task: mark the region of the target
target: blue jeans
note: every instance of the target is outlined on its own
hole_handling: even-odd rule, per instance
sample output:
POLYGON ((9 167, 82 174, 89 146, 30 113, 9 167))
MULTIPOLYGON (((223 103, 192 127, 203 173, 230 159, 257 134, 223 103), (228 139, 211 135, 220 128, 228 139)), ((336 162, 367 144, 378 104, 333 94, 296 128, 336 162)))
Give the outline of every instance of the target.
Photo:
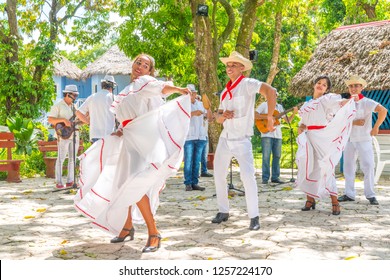
POLYGON ((208 173, 207 166, 207 162, 208 146, 208 140, 206 140, 206 144, 202 151, 201 158, 201 174, 205 174, 208 173))
POLYGON ((190 140, 185 142, 184 149, 184 184, 189 185, 198 184, 199 180, 198 178, 201 158, 202 152, 207 142, 206 140, 190 140))
POLYGON ((269 137, 261 137, 262 153, 262 181, 268 181, 270 177, 270 164, 271 152, 272 154, 272 174, 271 181, 279 179, 280 173, 280 161, 281 155, 282 139, 273 138, 269 137))

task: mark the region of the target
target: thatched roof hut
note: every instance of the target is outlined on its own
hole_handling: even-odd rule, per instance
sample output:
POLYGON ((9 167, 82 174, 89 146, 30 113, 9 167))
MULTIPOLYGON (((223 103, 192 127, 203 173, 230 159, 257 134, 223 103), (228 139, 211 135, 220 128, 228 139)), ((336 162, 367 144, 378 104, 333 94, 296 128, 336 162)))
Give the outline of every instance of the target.
POLYGON ((54 75, 57 76, 62 77, 66 77, 73 80, 80 80, 82 71, 74 64, 71 62, 66 58, 62 56, 61 55, 59 63, 58 61, 54 61, 53 65, 54 67, 54 75))
POLYGON ((334 30, 320 42, 314 53, 310 59, 301 70, 294 77, 290 85, 290 92, 295 95, 300 96, 304 96, 311 95, 313 91, 313 82, 316 77, 325 74, 331 77, 333 85, 332 92, 338 93, 347 92, 347 88, 343 82, 351 75, 355 74, 360 76, 365 79, 368 83, 366 90, 379 90, 390 89, 390 20, 381 21, 341 27, 334 30))
POLYGON ((130 75, 132 67, 132 62, 123 52, 119 50, 118 46, 114 45, 103 55, 84 69, 81 75, 82 79, 86 79, 96 74, 122 75, 130 75))

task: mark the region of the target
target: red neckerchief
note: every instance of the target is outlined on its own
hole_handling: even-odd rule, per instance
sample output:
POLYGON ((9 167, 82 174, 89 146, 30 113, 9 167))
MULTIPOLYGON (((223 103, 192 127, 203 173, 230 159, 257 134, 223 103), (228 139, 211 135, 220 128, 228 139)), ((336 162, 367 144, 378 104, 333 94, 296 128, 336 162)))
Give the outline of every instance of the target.
POLYGON ((231 80, 230 79, 226 86, 226 90, 222 96, 222 102, 226 97, 228 93, 229 95, 229 100, 233 99, 232 98, 232 94, 231 90, 233 90, 241 81, 246 76, 241 75, 234 83, 233 85, 231 80))
MULTIPOLYGON (((359 100, 359 101, 364 98, 364 95, 362 94, 358 94, 359 100)), ((352 98, 352 97, 353 96, 349 97, 352 98)))

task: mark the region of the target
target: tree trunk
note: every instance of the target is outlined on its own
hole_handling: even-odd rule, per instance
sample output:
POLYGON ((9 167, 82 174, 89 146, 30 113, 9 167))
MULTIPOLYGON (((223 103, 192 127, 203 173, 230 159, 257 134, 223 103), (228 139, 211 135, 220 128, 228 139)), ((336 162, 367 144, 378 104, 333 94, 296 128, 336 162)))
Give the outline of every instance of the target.
POLYGON ((364 10, 366 14, 369 19, 375 19, 377 18, 376 11, 376 3, 375 5, 363 4, 362 7, 364 10))
MULTIPOLYGON (((20 68, 18 64, 19 58, 19 46, 18 44, 21 39, 21 37, 18 31, 18 25, 16 12, 17 10, 17 1, 11 0, 7 0, 6 9, 8 20, 9 30, 9 34, 5 34, 3 29, 1 32, 1 38, 2 42, 11 47, 5 51, 4 56, 7 63, 8 64, 13 66, 8 68, 9 71, 8 76, 10 77, 14 77, 15 81, 22 82, 23 78, 20 68)), ((12 99, 8 98, 5 103, 6 110, 7 116, 12 110, 13 104, 12 99)), ((13 80, 9 82, 14 82, 13 80)))
MULTIPOLYGON (((209 17, 197 15, 197 9, 199 4, 205 4, 206 0, 191 0, 192 21, 194 31, 196 51, 195 66, 198 78, 200 92, 207 94, 211 102, 212 110, 217 111, 219 104, 219 99, 214 93, 218 92, 220 85, 217 74, 217 67, 220 50, 234 28, 235 20, 234 12, 229 2, 225 0, 213 0, 214 8, 213 6, 212 23, 209 17), (228 23, 221 35, 217 34, 217 30, 215 20, 216 6, 219 2, 225 10, 228 17, 228 23)), ((256 12, 258 7, 263 4, 265 0, 246 0, 239 33, 237 40, 236 50, 242 53, 244 56, 249 57, 249 49, 256 20, 256 12)), ((215 152, 222 126, 214 122, 209 125, 210 154, 215 152)))
POLYGON ((279 71, 278 67, 278 63, 280 50, 281 37, 282 19, 282 13, 280 9, 276 14, 275 19, 274 43, 272 57, 271 62, 270 69, 266 82, 267 83, 271 85, 275 77, 279 71))
MULTIPOLYGON (((33 75, 33 81, 36 82, 34 90, 37 94, 32 94, 29 99, 31 103, 35 103, 41 98, 41 94, 40 85, 42 81, 44 74, 52 61, 55 50, 56 42, 58 39, 58 32, 60 23, 57 18, 57 14, 63 6, 60 1, 56 0, 52 0, 51 2, 49 16, 49 27, 50 25, 49 37, 47 41, 41 42, 43 46, 42 50, 38 52, 39 54, 37 58, 40 62, 40 63, 36 65, 33 75)), ((67 18, 70 16, 68 15, 63 18, 67 18)))
POLYGON ((235 49, 245 57, 249 59, 249 55, 250 45, 252 40, 252 36, 256 22, 256 16, 257 8, 263 4, 266 0, 246 0, 244 6, 244 10, 242 15, 242 19, 241 23, 236 42, 236 47, 235 49))
MULTIPOLYGON (((191 2, 192 20, 194 31, 196 51, 195 65, 199 84, 200 93, 207 95, 211 103, 211 109, 213 112, 217 111, 219 104, 219 98, 216 94, 221 86, 217 73, 217 67, 219 59, 219 53, 223 45, 233 30, 235 21, 234 11, 228 1, 224 0, 213 0, 213 6, 211 20, 209 16, 203 16, 197 15, 197 9, 199 4, 205 4, 205 0, 192 0, 191 2), (217 7, 217 3, 220 3, 227 13, 228 18, 228 22, 220 37, 217 31, 215 18, 217 7)), ((214 153, 217 145, 222 126, 213 121, 209 126, 209 149, 210 153, 214 153)))
MULTIPOLYGON (((199 4, 205 4, 205 0, 195 0, 191 2, 192 20, 194 31, 196 51, 195 64, 195 68, 197 73, 200 93, 205 94, 209 97, 211 104, 211 110, 216 110, 219 105, 219 99, 215 94, 218 90, 217 61, 215 58, 219 56, 215 51, 212 37, 210 17, 197 15, 197 9, 199 4)), ((215 150, 219 135, 218 130, 212 122, 209 129, 210 147, 210 153, 214 152, 215 150)))

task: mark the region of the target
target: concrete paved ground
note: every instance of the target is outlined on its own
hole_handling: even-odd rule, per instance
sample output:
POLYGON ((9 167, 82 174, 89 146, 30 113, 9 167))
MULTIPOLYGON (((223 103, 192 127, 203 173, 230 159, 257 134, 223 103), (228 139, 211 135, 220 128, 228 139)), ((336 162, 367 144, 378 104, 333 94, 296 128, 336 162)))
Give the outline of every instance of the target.
MULTIPOLYGON (((150 254, 142 254, 141 251, 147 240, 145 225, 137 225, 135 240, 119 244, 109 244, 112 237, 90 226, 89 221, 78 213, 73 206, 73 194, 66 191, 53 192, 54 186, 54 179, 40 178, 24 179, 22 183, 14 184, 0 181, 0 259, 17 260, 59 260, 64 259, 81 260, 130 260, 252 260, 256 259, 273 260, 333 260, 352 259, 375 260, 390 260, 390 182, 388 178, 383 179, 376 188, 379 206, 371 206, 363 195, 362 181, 357 182, 357 201, 343 203, 340 216, 332 216, 330 200, 320 201, 314 211, 303 212, 299 209, 304 205, 305 199, 301 191, 294 189, 290 183, 279 185, 260 185, 261 179, 258 175, 260 216, 261 229, 257 231, 249 231, 244 197, 233 191, 230 201, 231 205, 231 217, 228 222, 217 225, 210 223, 217 211, 213 178, 201 178, 201 185, 206 186, 206 191, 185 192, 181 172, 177 177, 168 179, 167 185, 160 198, 161 202, 156 218, 162 237, 162 247, 158 252, 150 254)), ((238 172, 234 170, 233 183, 236 188, 242 189, 238 172)), ((339 194, 343 193, 343 178, 338 178, 339 194)), ((288 181, 291 177, 288 170, 284 170, 282 178, 288 181)))

